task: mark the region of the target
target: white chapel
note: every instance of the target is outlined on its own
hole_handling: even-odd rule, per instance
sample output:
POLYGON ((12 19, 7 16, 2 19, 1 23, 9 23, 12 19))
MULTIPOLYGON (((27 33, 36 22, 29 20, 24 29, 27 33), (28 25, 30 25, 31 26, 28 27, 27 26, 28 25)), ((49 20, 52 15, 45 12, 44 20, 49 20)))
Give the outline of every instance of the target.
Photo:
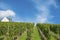
POLYGON ((9 19, 6 17, 5 17, 0 21, 3 22, 9 22, 9 19))

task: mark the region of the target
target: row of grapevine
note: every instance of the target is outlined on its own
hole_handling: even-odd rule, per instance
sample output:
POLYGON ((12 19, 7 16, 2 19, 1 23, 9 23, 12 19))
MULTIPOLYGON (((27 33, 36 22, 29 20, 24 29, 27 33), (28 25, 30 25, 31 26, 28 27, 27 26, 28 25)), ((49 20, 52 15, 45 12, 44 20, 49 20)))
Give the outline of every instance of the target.
POLYGON ((55 33, 60 35, 60 25, 58 24, 54 24, 52 25, 51 23, 50 28, 50 30, 55 33))
POLYGON ((28 25, 27 28, 27 40, 31 40, 32 35, 33 31, 34 24, 28 24, 30 25, 26 24, 28 25))
MULTIPOLYGON (((57 24, 40 24, 39 22, 36 26, 38 27, 39 29, 41 29, 41 31, 42 31, 43 35, 47 38, 47 40, 50 40, 51 38, 50 39, 51 35, 54 35, 54 36, 56 35, 59 34, 57 37, 57 39, 59 39, 60 40, 60 25, 57 25, 57 24), (52 34, 51 34, 52 31, 52 34), (53 34, 53 33, 55 33, 53 34), (58 37, 59 37, 59 38, 58 37)), ((39 30, 40 31, 40 30, 39 30)), ((43 39, 42 40, 43 40, 43 39)))
MULTIPOLYGON (((21 23, 17 22, 8 22, 10 23, 6 22, 8 23, 0 23, 0 37, 3 36, 7 37, 7 40, 10 39, 8 40, 13 40, 17 39, 17 37, 22 35, 22 33, 25 33, 23 32, 27 30, 27 37, 28 35, 27 39, 30 39, 31 35, 30 37, 32 30, 33 25, 34 27, 34 23, 25 23, 19 22, 21 23)), ((2 38, 0 39, 2 40, 2 38)))

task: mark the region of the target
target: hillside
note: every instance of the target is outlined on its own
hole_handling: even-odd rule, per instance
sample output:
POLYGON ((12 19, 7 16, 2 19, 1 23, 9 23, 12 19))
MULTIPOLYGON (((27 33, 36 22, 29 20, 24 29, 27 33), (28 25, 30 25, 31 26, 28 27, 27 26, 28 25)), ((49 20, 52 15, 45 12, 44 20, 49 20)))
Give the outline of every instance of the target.
POLYGON ((0 40, 60 40, 60 24, 45 24, 37 23, 35 27, 34 24, 34 23, 20 22, 5 22, 7 23, 4 22, 0 22, 0 40))

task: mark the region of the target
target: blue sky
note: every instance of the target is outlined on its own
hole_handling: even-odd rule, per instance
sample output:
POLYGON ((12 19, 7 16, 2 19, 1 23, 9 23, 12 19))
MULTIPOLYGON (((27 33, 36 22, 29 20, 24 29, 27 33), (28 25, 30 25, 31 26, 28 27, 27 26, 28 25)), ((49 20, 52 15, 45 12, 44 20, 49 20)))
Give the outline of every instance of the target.
POLYGON ((35 23, 40 22, 40 23, 55 23, 55 24, 60 24, 60 0, 0 0, 0 17, 7 16, 8 17, 8 16, 12 16, 12 20, 16 22, 35 22, 35 23), (6 14, 6 13, 8 13, 6 14), (7 16, 7 15, 9 15, 7 16), (11 13, 11 14, 10 13, 11 13), (4 14, 4 15, 3 15, 4 14))

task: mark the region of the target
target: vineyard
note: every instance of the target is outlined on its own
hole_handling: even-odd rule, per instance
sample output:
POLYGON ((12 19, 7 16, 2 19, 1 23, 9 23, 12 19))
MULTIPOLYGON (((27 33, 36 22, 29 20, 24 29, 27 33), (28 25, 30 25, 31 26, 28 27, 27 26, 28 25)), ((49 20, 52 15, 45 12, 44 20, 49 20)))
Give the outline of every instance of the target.
POLYGON ((30 23, 20 22, 5 22, 7 23, 3 22, 0 22, 0 40, 60 40, 60 24, 43 24, 37 23, 35 27, 34 23, 30 23))

